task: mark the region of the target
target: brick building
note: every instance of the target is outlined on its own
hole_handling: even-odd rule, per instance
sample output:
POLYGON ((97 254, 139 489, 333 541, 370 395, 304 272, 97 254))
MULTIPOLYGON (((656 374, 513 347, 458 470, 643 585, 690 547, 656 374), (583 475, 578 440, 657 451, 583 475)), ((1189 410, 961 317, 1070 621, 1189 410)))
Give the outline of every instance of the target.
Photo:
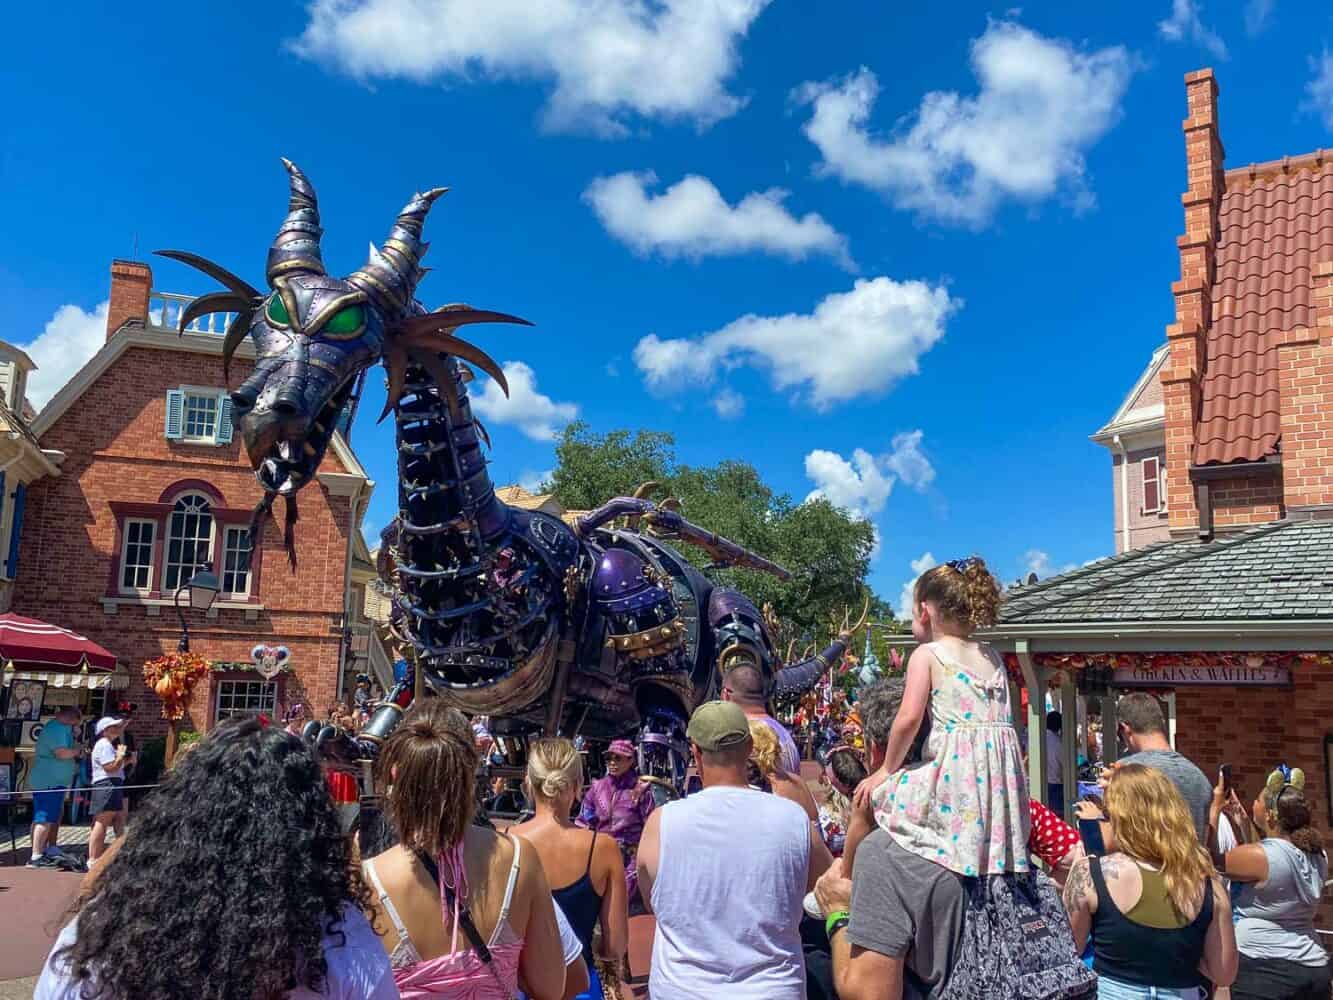
MULTIPOLYGON (((33 420, 32 430, 43 449, 64 453, 59 475, 29 485, 13 611, 74 629, 116 654, 123 698, 138 704, 136 730, 145 737, 164 730, 156 697, 142 682, 140 667, 146 660, 176 648, 181 633, 175 595, 201 565, 215 572, 223 588, 208 613, 190 610, 182 594, 193 650, 212 661, 216 671, 196 688, 185 723, 203 731, 233 711, 274 710, 302 701, 319 715, 348 689, 356 672, 373 673, 387 686, 391 662, 364 616, 365 589, 374 573, 359 528, 373 485, 341 435, 336 433, 317 480, 299 494, 300 518, 295 530, 297 568, 289 568, 279 526, 269 520, 253 560, 247 556, 250 513, 262 496, 233 429, 221 363, 222 317, 203 318, 178 336, 174 323, 189 298, 154 291, 147 265, 113 262, 106 343, 33 420), (251 651, 258 643, 289 648, 288 668, 270 682, 253 669, 251 651)), ((230 375, 233 386, 247 375, 255 354, 247 341, 237 352, 230 375)))
MULTIPOLYGON (((1324 832, 1333 831, 1333 161, 1325 151, 1227 170, 1219 130, 1217 85, 1211 69, 1187 75, 1185 233, 1178 239, 1182 278, 1173 284, 1176 319, 1119 411, 1092 439, 1112 450, 1117 555, 1076 571, 1009 591, 994 638, 1031 691, 1055 690, 1068 719, 1082 705, 1100 703, 1105 734, 1114 733, 1114 696, 1128 689, 1150 690, 1165 702, 1176 747, 1208 772, 1230 762, 1243 795, 1252 797, 1277 762, 1302 768, 1324 832)), ((1032 784, 1044 787, 1045 765, 1040 715, 1029 712, 1032 784)), ((1074 726, 1065 726, 1065 774, 1075 766, 1074 726)), ((1107 737, 1106 754, 1114 757, 1114 738, 1107 737)))

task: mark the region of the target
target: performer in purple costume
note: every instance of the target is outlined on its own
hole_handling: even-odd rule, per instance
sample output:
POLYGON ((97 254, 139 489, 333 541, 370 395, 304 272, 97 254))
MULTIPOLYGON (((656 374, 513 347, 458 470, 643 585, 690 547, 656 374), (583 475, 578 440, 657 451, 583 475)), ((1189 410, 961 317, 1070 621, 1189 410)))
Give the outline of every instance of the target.
POLYGON ((619 845, 624 863, 631 913, 639 904, 636 853, 645 823, 655 804, 647 783, 641 779, 635 766, 636 754, 629 740, 617 739, 610 744, 606 753, 607 775, 592 782, 585 796, 577 821, 578 825, 609 834, 619 845))

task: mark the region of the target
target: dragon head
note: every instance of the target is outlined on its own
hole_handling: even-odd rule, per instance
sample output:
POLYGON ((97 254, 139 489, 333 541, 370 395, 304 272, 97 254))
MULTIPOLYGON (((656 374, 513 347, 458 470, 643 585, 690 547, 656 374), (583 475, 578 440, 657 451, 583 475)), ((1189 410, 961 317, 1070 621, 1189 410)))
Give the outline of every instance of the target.
POLYGON ((516 317, 455 304, 429 313, 415 299, 415 287, 427 271, 420 264, 429 246, 420 239, 424 221, 434 201, 448 189, 439 188, 416 194, 399 213, 380 249, 372 244, 366 262, 344 279, 327 275, 320 252, 321 227, 316 192, 307 178, 293 163, 284 159, 290 182, 289 209, 268 252, 266 275, 269 292, 263 293, 215 263, 185 251, 165 250, 157 254, 194 266, 227 287, 194 300, 180 313, 180 330, 202 315, 221 312, 236 314, 227 327, 223 347, 224 374, 239 344, 249 335, 256 350, 256 367, 230 395, 234 418, 259 483, 266 493, 292 496, 313 479, 349 401, 354 406, 364 372, 382 359, 388 371, 388 399, 381 418, 396 406, 404 390, 409 362, 427 370, 446 391, 455 409, 453 363, 440 355, 468 360, 492 376, 508 392, 503 373, 486 354, 452 335, 457 326, 481 322, 527 322, 516 317))

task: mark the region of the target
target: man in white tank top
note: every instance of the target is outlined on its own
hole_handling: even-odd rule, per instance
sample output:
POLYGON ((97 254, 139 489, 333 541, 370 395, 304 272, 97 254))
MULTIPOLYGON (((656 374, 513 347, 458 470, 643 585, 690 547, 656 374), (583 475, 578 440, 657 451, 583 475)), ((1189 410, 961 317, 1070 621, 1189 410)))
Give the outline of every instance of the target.
POLYGON ((799 927, 803 898, 831 861, 815 826, 795 803, 747 787, 747 764, 751 743, 746 716, 734 703, 708 702, 694 712, 686 732, 704 790, 655 810, 646 823, 638 854, 640 892, 657 919, 649 984, 652 1000, 805 1000, 805 971, 799 927))

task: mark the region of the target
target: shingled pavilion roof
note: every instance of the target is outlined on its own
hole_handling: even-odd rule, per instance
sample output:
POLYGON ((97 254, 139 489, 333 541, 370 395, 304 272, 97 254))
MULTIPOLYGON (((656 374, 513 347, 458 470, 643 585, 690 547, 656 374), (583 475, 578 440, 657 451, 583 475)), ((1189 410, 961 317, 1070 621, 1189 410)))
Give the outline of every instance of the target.
POLYGON ((1048 623, 1140 623, 1326 620, 1333 624, 1333 520, 1283 520, 1213 541, 1184 540, 1160 543, 1098 561, 1083 568, 1008 591, 996 631, 1003 632, 1006 626, 1048 623))

